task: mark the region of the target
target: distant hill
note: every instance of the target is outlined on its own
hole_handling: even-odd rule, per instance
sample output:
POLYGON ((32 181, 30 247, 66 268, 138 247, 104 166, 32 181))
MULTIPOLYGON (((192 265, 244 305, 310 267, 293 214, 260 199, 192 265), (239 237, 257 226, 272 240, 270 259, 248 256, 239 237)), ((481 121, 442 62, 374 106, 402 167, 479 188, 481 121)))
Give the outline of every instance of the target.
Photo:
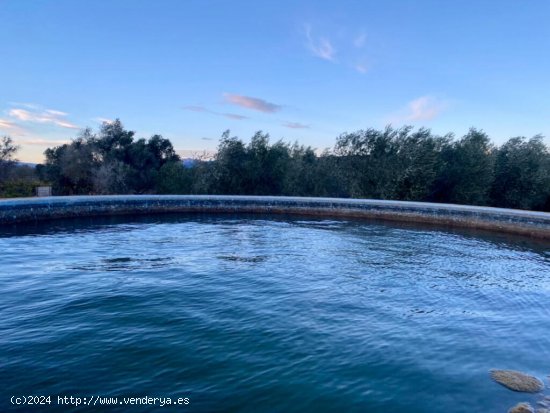
POLYGON ((17 162, 16 164, 19 166, 25 166, 33 168, 34 168, 38 165, 36 163, 22 162, 17 162))
POLYGON ((198 161, 197 159, 191 158, 185 158, 181 160, 182 164, 185 168, 192 168, 198 161))

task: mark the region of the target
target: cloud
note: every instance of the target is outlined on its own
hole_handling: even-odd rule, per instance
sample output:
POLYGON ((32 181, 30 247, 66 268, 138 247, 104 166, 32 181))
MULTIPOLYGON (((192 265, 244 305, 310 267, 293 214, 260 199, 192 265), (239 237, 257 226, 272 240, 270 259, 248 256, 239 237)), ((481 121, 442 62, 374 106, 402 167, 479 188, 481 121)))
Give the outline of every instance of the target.
POLYGON ((336 51, 329 39, 323 37, 319 38, 313 38, 311 31, 311 26, 307 24, 305 28, 307 40, 307 46, 314 56, 318 57, 325 60, 331 61, 335 61, 335 57, 336 51))
POLYGON ((205 112, 212 113, 211 111, 201 106, 196 106, 188 105, 190 106, 185 106, 183 109, 185 110, 197 112, 205 112))
POLYGON ((407 104, 406 108, 405 108, 392 117, 387 120, 391 123, 425 121, 433 120, 443 112, 448 106, 448 102, 439 99, 433 96, 426 95, 413 100, 407 104))
POLYGON ((24 122, 39 123, 49 123, 60 127, 72 129, 78 129, 78 126, 66 120, 65 118, 68 114, 60 111, 47 109, 48 110, 43 110, 35 109, 29 110, 18 108, 8 110, 8 115, 11 117, 24 122))
POLYGON ((19 126, 12 121, 5 119, 0 119, 0 129, 17 129, 18 127, 19 126))
POLYGON ((39 109, 41 108, 37 105, 32 103, 18 102, 9 102, 9 105, 13 107, 24 107, 32 109, 39 109))
POLYGON ((241 115, 229 113, 223 113, 222 115, 228 118, 238 120, 242 120, 249 119, 249 117, 241 115))
POLYGON ((56 117, 64 117, 68 115, 67 113, 55 110, 46 110, 45 112, 49 115, 56 117))
POLYGON ((214 140, 213 139, 213 138, 202 137, 201 140, 210 141, 214 140))
POLYGON ((28 131, 20 125, 13 121, 8 119, 1 119, 0 117, 0 131, 7 131, 10 135, 15 136, 22 136, 27 135, 28 131))
POLYGON ((295 122, 286 122, 282 124, 282 126, 293 129, 307 129, 311 126, 295 122))
POLYGON ((365 32, 361 32, 354 40, 353 43, 356 48, 361 48, 364 46, 366 39, 366 34, 365 32))
POLYGON ((249 119, 249 117, 242 115, 231 113, 222 113, 210 110, 204 107, 200 106, 195 106, 189 105, 191 106, 186 106, 182 109, 186 110, 201 113, 206 113, 213 114, 219 116, 223 116, 230 119, 237 120, 242 120, 249 119))
POLYGON ((431 96, 422 96, 410 102, 408 105, 409 114, 407 115, 406 119, 412 121, 431 120, 438 116, 447 106, 444 102, 442 102, 431 96))
POLYGON ((25 145, 40 146, 50 146, 61 145, 70 143, 70 141, 68 140, 50 140, 39 138, 35 138, 37 139, 19 139, 18 138, 17 143, 25 145))
POLYGON ((362 74, 364 74, 368 72, 368 68, 366 64, 356 64, 354 67, 356 71, 362 74))
POLYGON ((250 97, 236 94, 230 94, 226 93, 224 96, 225 101, 235 105, 243 107, 249 109, 255 110, 266 113, 273 113, 281 110, 282 106, 264 100, 259 98, 250 97))
POLYGON ((107 118, 99 117, 97 117, 93 119, 95 121, 102 124, 104 123, 111 124, 115 121, 114 120, 107 118))

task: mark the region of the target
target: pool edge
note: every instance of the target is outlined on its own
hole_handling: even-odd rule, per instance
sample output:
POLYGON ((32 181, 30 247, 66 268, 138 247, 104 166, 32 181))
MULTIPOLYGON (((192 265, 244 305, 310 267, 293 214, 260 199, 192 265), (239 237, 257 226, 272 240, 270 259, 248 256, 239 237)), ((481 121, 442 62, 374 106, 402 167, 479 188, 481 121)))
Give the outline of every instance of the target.
POLYGON ((119 215, 140 215, 164 213, 187 213, 191 212, 214 213, 292 214, 325 217, 378 219, 379 220, 439 225, 444 227, 478 229, 525 236, 550 241, 550 213, 497 208, 447 204, 361 199, 286 197, 262 196, 179 195, 108 195, 106 196, 77 196, 34 198, 0 199, 0 225, 5 225, 62 218, 119 215))

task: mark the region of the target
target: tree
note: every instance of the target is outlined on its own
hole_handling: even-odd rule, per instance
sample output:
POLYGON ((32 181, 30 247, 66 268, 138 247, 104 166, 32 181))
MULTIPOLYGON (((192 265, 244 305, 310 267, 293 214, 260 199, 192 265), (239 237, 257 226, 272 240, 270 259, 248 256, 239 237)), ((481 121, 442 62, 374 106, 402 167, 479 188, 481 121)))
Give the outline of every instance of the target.
POLYGON ((300 196, 315 196, 319 177, 317 173, 317 157, 314 151, 311 147, 304 147, 296 142, 289 150, 289 157, 284 186, 284 193, 288 195, 300 196))
POLYGON ((3 136, 0 140, 0 182, 7 181, 15 165, 16 160, 15 155, 20 148, 16 145, 15 145, 11 137, 7 136, 3 136))
MULTIPOLYGON (((46 163, 38 169, 39 174, 52 182, 57 194, 168 193, 279 195, 350 197, 428 201, 550 210, 550 152, 539 135, 529 139, 521 137, 511 139, 497 149, 483 131, 472 128, 458 141, 450 134, 439 136, 424 128, 416 130, 409 126, 399 128, 369 129, 340 134, 333 151, 325 150, 319 157, 312 148, 278 141, 271 145, 268 133, 256 132, 248 144, 226 131, 222 134, 215 159, 205 157, 184 166, 171 143, 160 135, 137 139, 134 132, 125 129, 119 119, 112 123, 104 123, 96 135, 87 128, 71 143, 46 150, 46 163)), ((4 165, 13 164, 13 142, 5 137, 2 142, 4 165)), ((21 170, 19 176, 28 175, 27 171, 21 170)))
POLYGON ((138 193, 147 193, 154 192, 160 170, 166 163, 175 162, 180 162, 180 158, 176 153, 170 141, 159 135, 154 135, 148 140, 140 139, 129 145, 127 152, 128 176, 127 179, 129 188, 138 193))
POLYGON ((248 156, 248 172, 250 177, 248 193, 260 195, 281 195, 283 190, 290 157, 288 145, 280 141, 272 145, 269 144, 269 134, 263 134, 259 130, 252 138, 250 143, 247 148, 248 156))
POLYGON ((57 147, 47 149, 45 152, 46 160, 43 173, 46 179, 53 183, 53 188, 56 193, 69 195, 88 194, 94 192, 94 185, 93 178, 94 170, 99 163, 94 153, 94 148, 90 143, 91 139, 90 130, 84 130, 79 137, 74 140, 69 144, 65 144, 57 147))
POLYGON ((408 126, 398 129, 388 126, 382 131, 371 128, 348 134, 339 135, 335 148, 335 153, 345 159, 344 166, 350 196, 383 199, 394 199, 400 174, 399 161, 399 146, 401 141, 406 138, 412 128, 408 126))
POLYGON ((429 129, 422 128, 410 135, 404 136, 399 145, 399 166, 400 172, 397 184, 396 195, 397 199, 408 200, 423 201, 430 200, 433 192, 436 179, 441 172, 443 166, 442 151, 448 148, 452 139, 452 135, 448 135, 441 137, 432 135, 429 129))
POLYGON ((154 135, 148 140, 141 138, 134 142, 134 132, 125 129, 119 119, 111 123, 103 123, 97 135, 88 128, 83 130, 78 137, 69 144, 46 150, 46 162, 40 172, 53 183, 56 193, 63 194, 81 194, 96 193, 103 194, 120 193, 150 193, 155 192, 158 179, 158 174, 163 165, 169 162, 179 162, 179 157, 172 146, 171 142, 159 135, 154 135))
POLYGON ((495 163, 495 178, 491 190, 491 201, 493 205, 510 208, 531 209, 543 209, 547 200, 550 196, 550 154, 541 136, 537 135, 528 140, 524 137, 516 137, 509 140, 497 151, 495 163))
POLYGON ((230 131, 228 130, 222 134, 215 160, 215 192, 223 194, 244 194, 249 193, 249 184, 250 178, 248 169, 248 157, 247 150, 243 142, 236 137, 230 137, 230 131))
POLYGON ((166 163, 160 168, 156 187, 159 194, 186 194, 191 193, 192 185, 192 181, 191 170, 184 167, 180 161, 172 161, 166 163))
POLYGON ((98 136, 89 135, 89 143, 94 145, 100 160, 116 159, 122 162, 127 162, 127 154, 130 146, 133 142, 133 138, 136 132, 126 130, 120 120, 118 119, 112 122, 105 122, 101 125, 98 136))
POLYGON ((489 198, 489 192, 493 178, 494 148, 486 134, 482 131, 472 128, 458 141, 444 148, 442 152, 443 167, 435 185, 433 199, 438 202, 445 202, 475 205, 487 205, 489 198))
POLYGON ((129 166, 116 159, 111 159, 104 162, 92 169, 92 178, 94 193, 101 194, 123 194, 128 192, 128 186, 127 179, 129 166))

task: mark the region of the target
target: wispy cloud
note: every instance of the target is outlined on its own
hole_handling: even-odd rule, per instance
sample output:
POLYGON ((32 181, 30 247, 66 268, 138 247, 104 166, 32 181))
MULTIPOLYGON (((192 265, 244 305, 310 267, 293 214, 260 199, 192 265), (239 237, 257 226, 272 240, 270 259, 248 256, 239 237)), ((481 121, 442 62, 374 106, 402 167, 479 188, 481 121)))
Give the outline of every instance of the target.
POLYGON ((28 109, 15 108, 8 111, 9 116, 20 121, 35 123, 49 123, 60 127, 72 129, 78 129, 78 126, 66 120, 67 113, 56 110, 47 109, 45 110, 36 109, 26 110, 28 109))
POLYGON ((111 124, 115 121, 114 120, 107 118, 99 117, 97 117, 93 119, 95 121, 102 124, 104 123, 111 124))
POLYGON ((5 119, 0 119, 0 129, 15 129, 19 126, 12 121, 5 119))
POLYGON ((3 131, 13 136, 25 136, 28 132, 27 130, 20 125, 13 121, 9 119, 0 119, 0 131, 3 131))
POLYGON ((431 120, 438 116, 447 107, 446 103, 439 100, 431 96, 423 96, 411 101, 408 105, 409 113, 406 120, 416 121, 425 120, 431 120))
POLYGON ((306 41, 305 45, 312 55, 336 64, 341 64, 356 71, 361 74, 365 74, 371 70, 371 61, 367 56, 364 49, 368 39, 366 32, 362 29, 352 29, 342 28, 338 31, 333 31, 330 37, 315 34, 311 24, 305 24, 304 26, 306 41))
POLYGON ((33 139, 18 139, 16 143, 25 145, 34 146, 50 146, 61 145, 69 143, 71 141, 65 140, 49 140, 41 138, 37 138, 33 139))
POLYGON ((448 102, 437 98, 433 96, 426 95, 413 100, 408 103, 407 106, 396 115, 389 119, 392 122, 401 122, 406 121, 410 122, 423 121, 428 121, 434 119, 447 109, 448 105, 448 102))
POLYGON ((223 116, 230 119, 237 120, 242 120, 249 119, 249 117, 242 115, 231 113, 222 113, 207 109, 207 108, 201 106, 197 106, 189 105, 190 106, 186 106, 182 109, 189 111, 200 113, 206 113, 215 115, 219 116, 223 116))
POLYGON ((238 120, 242 120, 249 119, 249 117, 237 114, 227 113, 223 113, 222 115, 228 118, 238 120))
POLYGON ((32 109, 36 109, 36 110, 40 109, 40 106, 36 104, 32 103, 18 102, 9 102, 9 105, 13 107, 23 107, 32 109))
POLYGON ((368 71, 368 67, 367 65, 363 63, 359 63, 359 64, 354 65, 355 70, 360 73, 363 74, 367 73, 368 71))
POLYGON ((364 45, 366 41, 367 37, 365 32, 361 32, 354 40, 353 43, 356 48, 362 48, 364 45))
POLYGON ((293 129, 307 129, 311 126, 308 125, 296 122, 284 122, 282 125, 282 126, 293 129))
POLYGON ((336 51, 333 45, 329 39, 324 37, 315 37, 312 33, 312 29, 310 25, 305 25, 305 32, 307 41, 306 45, 313 55, 322 59, 330 61, 335 61, 335 57, 336 51))
POLYGON ((195 112, 206 112, 211 113, 213 112, 209 110, 204 107, 200 106, 187 105, 182 109, 195 112))
POLYGON ((224 96, 224 100, 227 102, 241 107, 266 113, 273 113, 278 111, 282 109, 282 105, 275 104, 262 99, 242 95, 225 93, 224 96))

